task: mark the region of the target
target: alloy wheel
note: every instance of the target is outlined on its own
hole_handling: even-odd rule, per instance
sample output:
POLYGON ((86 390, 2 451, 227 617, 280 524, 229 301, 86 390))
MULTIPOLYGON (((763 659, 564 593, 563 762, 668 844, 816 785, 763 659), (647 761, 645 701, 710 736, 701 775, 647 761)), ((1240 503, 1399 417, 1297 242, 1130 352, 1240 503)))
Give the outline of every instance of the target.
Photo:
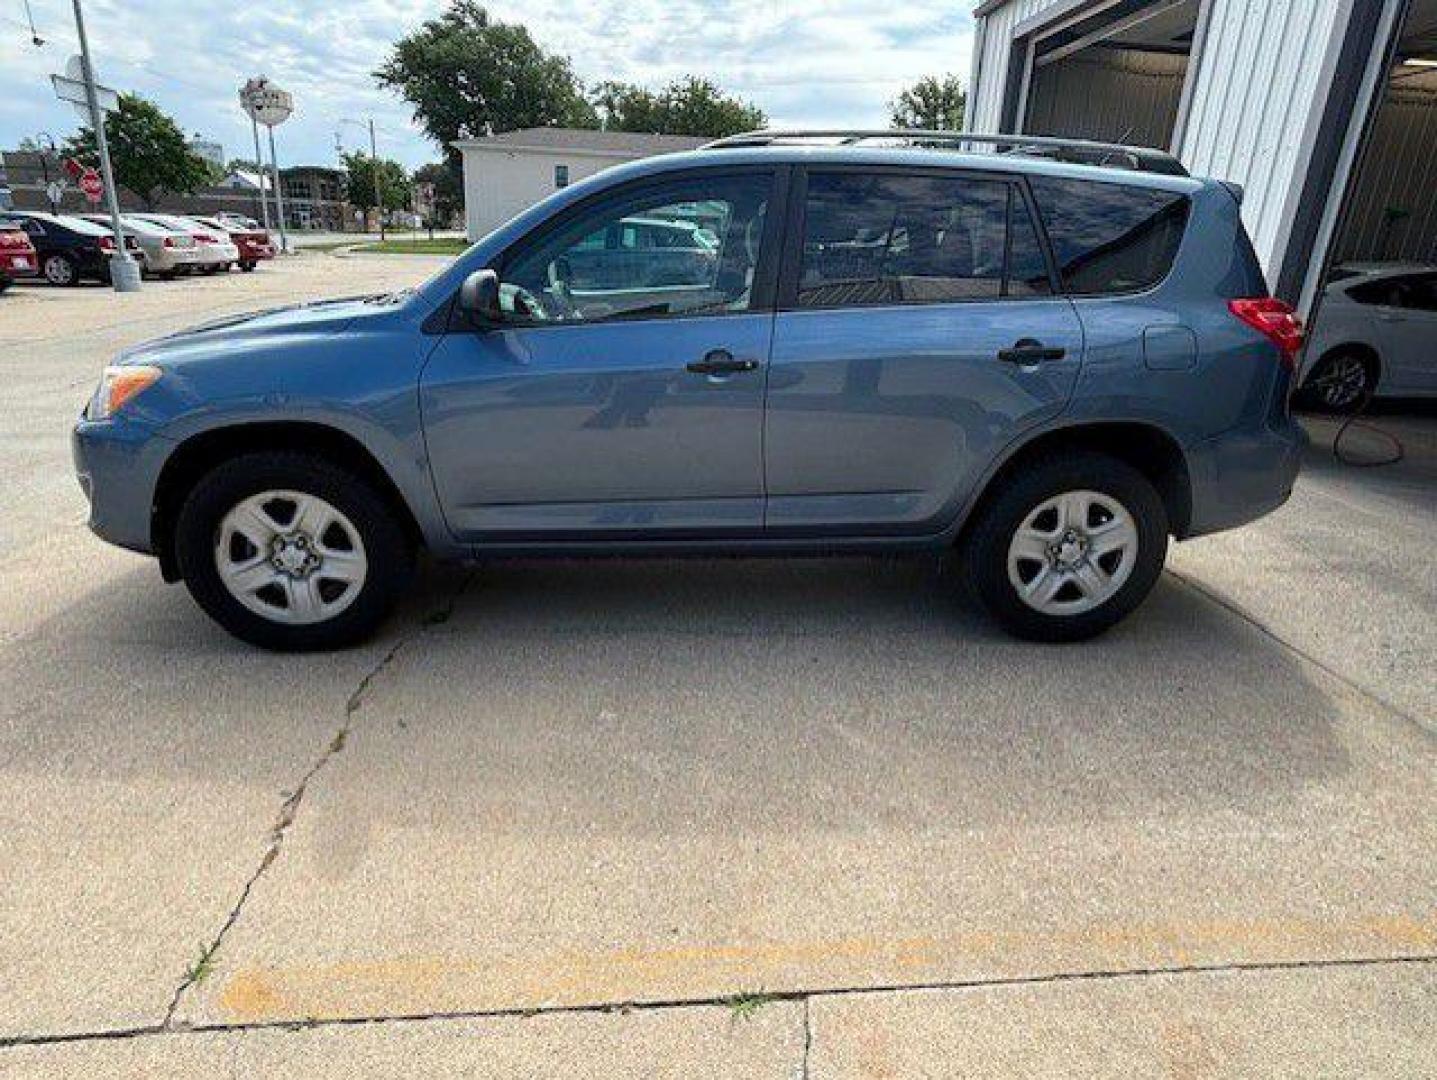
POLYGON ((47 281, 55 285, 70 285, 74 279, 75 269, 70 260, 58 255, 51 255, 44 262, 44 274, 47 281))
POLYGON ((1349 354, 1340 354, 1326 360, 1317 375, 1310 384, 1323 404, 1332 410, 1341 410, 1356 404, 1367 392, 1368 372, 1366 366, 1359 357, 1349 354))

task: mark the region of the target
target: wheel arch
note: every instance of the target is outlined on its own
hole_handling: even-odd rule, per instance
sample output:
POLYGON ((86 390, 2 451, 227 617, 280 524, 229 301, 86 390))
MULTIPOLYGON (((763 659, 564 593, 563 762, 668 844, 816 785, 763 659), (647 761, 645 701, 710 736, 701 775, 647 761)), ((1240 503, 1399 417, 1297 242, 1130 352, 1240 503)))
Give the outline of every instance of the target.
POLYGON ((174 526, 182 501, 198 480, 215 466, 234 457, 255 451, 286 450, 312 453, 361 476, 372 485, 391 506, 406 535, 417 551, 427 543, 412 507, 383 465, 359 439, 340 428, 316 421, 285 421, 238 422, 198 432, 183 440, 167 458, 157 480, 151 510, 151 541, 166 581, 179 580, 174 544, 174 526))
POLYGON ((1157 425, 1142 421, 1092 421, 1048 429, 1034 434, 1013 448, 986 481, 964 517, 957 539, 961 541, 984 507, 1009 478, 1040 457, 1083 451, 1094 451, 1107 454, 1125 462, 1141 473, 1152 483, 1164 505, 1171 534, 1180 539, 1188 534, 1192 518, 1192 485, 1186 455, 1176 437, 1157 425))

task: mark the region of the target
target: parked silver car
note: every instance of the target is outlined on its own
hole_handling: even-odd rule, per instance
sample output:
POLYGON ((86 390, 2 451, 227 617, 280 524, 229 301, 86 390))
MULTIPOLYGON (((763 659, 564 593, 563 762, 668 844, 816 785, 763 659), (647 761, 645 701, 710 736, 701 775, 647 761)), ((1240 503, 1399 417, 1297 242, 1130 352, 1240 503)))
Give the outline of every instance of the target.
POLYGON ((149 222, 188 234, 194 239, 196 247, 196 269, 201 273, 212 274, 230 269, 239 259, 238 249, 228 236, 201 225, 195 220, 178 215, 158 213, 140 213, 133 216, 149 222))
POLYGON ((1356 263, 1338 267, 1331 275, 1312 332, 1300 375, 1300 396, 1312 405, 1335 410, 1351 409, 1370 396, 1437 396, 1437 266, 1424 264, 1356 263))
MULTIPOLYGON (((199 263, 199 254, 196 241, 190 234, 164 227, 147 220, 130 215, 122 215, 121 224, 126 234, 135 240, 142 256, 142 268, 145 274, 171 280, 181 274, 189 274, 199 263)), ((111 224, 107 214, 84 214, 84 219, 106 227, 111 224)))

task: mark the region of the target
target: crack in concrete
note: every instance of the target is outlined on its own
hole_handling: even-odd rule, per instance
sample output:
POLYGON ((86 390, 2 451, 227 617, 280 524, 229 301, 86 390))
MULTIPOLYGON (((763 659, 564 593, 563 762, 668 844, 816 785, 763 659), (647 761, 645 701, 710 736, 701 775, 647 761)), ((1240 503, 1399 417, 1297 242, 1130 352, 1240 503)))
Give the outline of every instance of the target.
POLYGON ((810 1059, 812 1044, 811 1002, 813 996, 807 996, 803 999, 802 1022, 802 1031, 803 1035, 802 1052, 799 1073, 799 1080, 810 1080, 810 1059))
MULTIPOLYGON (((471 570, 441 606, 421 619, 418 625, 400 637, 395 643, 364 676, 346 700, 343 722, 320 755, 311 765, 291 792, 287 794, 269 831, 266 846, 257 867, 244 884, 238 897, 219 929, 204 950, 206 956, 215 957, 225 937, 238 920, 254 887, 278 858, 286 834, 295 821, 298 810, 310 784, 326 765, 343 749, 353 724, 353 718, 361 707, 374 681, 387 670, 400 653, 430 627, 447 621, 474 576, 471 570)), ((174 1017, 185 994, 198 980, 194 972, 185 975, 176 986, 157 1031, 175 1029, 174 1017)))
POLYGON ((1433 728, 1372 689, 1362 685, 1324 660, 1284 637, 1253 615, 1208 586, 1168 566, 1163 571, 1184 586, 1246 623, 1271 641, 1339 682, 1355 694, 1375 704, 1428 735, 1433 735, 1433 728))
MULTIPOLYGON (((728 995, 664 998, 404 1014, 391 1014, 168 1026, 161 1024, 81 1032, 0 1038, 0 1049, 164 1035, 172 1036, 273 1031, 293 1032, 319 1028, 472 1020, 509 1019, 517 1020, 556 1015, 620 1015, 633 1012, 712 1008, 731 1013, 732 997, 728 995)), ((846 985, 765 992, 771 1002, 796 1002, 804 1004, 805 1066, 813 1037, 808 1005, 816 999, 943 991, 959 992, 997 988, 1199 975, 1255 973, 1437 964, 1437 953, 1393 956, 1215 963, 1151 968, 1098 969, 1019 976, 907 983, 846 985)))

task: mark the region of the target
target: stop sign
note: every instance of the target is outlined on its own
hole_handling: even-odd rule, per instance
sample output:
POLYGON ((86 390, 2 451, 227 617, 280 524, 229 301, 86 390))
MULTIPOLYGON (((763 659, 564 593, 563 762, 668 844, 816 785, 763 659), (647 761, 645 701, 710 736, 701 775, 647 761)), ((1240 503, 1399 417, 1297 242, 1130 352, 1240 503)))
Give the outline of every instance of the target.
POLYGON ((96 204, 101 200, 103 193, 103 184, 99 173, 93 168, 87 168, 80 177, 79 187, 89 201, 96 204))

